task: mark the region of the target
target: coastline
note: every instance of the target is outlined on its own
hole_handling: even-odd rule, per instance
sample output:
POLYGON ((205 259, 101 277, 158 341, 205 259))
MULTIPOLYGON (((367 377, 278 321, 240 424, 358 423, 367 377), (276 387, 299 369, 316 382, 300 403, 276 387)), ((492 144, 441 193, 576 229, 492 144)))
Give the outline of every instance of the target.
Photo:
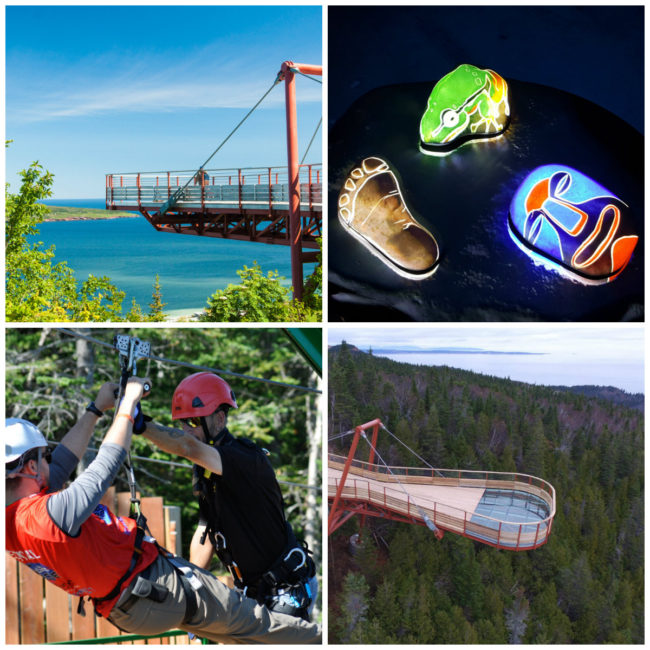
POLYGON ((192 309, 175 309, 165 312, 166 317, 164 322, 177 322, 181 321, 188 322, 197 322, 202 314, 205 313, 205 306, 192 309))
POLYGON ((103 200, 95 200, 89 199, 85 204, 79 205, 75 205, 77 202, 86 200, 71 199, 69 205, 40 203, 47 208, 47 213, 43 215, 43 222, 50 223, 61 221, 90 221, 111 220, 125 218, 136 218, 141 216, 139 212, 127 210, 107 210, 103 200))
POLYGON ((72 216, 64 216, 56 218, 44 218, 42 223, 48 223, 68 221, 97 221, 121 219, 137 219, 142 215, 136 214, 130 214, 126 215, 122 214, 117 215, 103 216, 97 216, 93 217, 87 216, 80 216, 76 217, 72 216))

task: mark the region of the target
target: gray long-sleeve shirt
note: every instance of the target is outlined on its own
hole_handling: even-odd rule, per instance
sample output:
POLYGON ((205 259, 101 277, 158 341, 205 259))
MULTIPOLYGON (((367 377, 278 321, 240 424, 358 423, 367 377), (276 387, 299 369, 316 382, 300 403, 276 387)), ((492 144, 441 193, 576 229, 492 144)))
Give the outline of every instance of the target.
POLYGON ((55 524, 65 533, 71 536, 78 536, 81 526, 96 508, 105 492, 112 484, 126 456, 126 450, 118 444, 106 443, 101 446, 96 457, 82 474, 78 477, 65 489, 61 489, 78 463, 77 457, 62 443, 53 452, 50 468, 49 492, 54 492, 47 502, 48 513, 55 524))

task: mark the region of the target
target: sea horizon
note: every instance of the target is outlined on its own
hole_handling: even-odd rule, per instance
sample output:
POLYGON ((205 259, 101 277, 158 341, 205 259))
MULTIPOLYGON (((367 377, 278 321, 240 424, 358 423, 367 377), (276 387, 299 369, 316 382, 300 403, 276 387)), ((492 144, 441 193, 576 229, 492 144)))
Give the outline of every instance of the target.
MULTIPOLYGON (((46 199, 38 202, 47 206, 56 207, 68 207, 94 209, 106 209, 106 199, 102 197, 102 198, 69 199, 46 199)), ((136 209, 134 213, 139 214, 136 209)))

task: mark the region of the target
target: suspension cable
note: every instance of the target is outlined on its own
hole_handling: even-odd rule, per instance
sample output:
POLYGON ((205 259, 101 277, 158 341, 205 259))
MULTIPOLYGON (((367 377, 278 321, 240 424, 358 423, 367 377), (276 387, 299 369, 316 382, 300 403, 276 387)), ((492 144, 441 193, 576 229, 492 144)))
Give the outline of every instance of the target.
POLYGON ((318 83, 322 85, 322 80, 302 72, 298 69, 296 68, 290 68, 291 71, 295 74, 300 75, 318 83))
POLYGON ((305 163, 304 162, 306 158, 312 144, 321 126, 322 122, 322 116, 319 121, 313 134, 300 163, 301 165, 305 163))
POLYGON ((173 206, 183 192, 196 176, 196 174, 200 173, 210 161, 242 125, 257 108, 277 84, 282 81, 278 77, 253 107, 217 147, 204 163, 200 166, 196 173, 180 188, 174 192, 174 193, 161 208, 158 214, 162 216, 173 206))
MULTIPOLYGON (((322 390, 315 388, 273 380, 237 373, 223 369, 218 369, 206 366, 202 366, 184 362, 151 355, 145 358, 163 363, 167 363, 183 367, 211 372, 221 375, 226 375, 235 377, 239 379, 262 382, 271 385, 300 390, 314 393, 321 394, 322 390)), ((60 332, 73 337, 83 339, 94 344, 115 350, 113 345, 87 335, 82 334, 66 328, 57 328, 60 332)))
POLYGON ((439 470, 435 468, 431 465, 423 458, 402 441, 394 434, 387 429, 381 422, 380 425, 385 431, 399 442, 421 461, 440 476, 444 478, 444 476, 439 470))
POLYGON ((328 441, 332 441, 354 433, 356 429, 351 429, 351 430, 338 434, 328 438, 328 441))
POLYGON ((396 481, 407 497, 410 504, 412 502, 415 507, 429 529, 435 532, 439 530, 431 519, 417 503, 413 501, 408 491, 404 487, 397 476, 387 464, 377 450, 367 438, 365 432, 361 431, 361 436, 381 461, 391 475, 396 481))

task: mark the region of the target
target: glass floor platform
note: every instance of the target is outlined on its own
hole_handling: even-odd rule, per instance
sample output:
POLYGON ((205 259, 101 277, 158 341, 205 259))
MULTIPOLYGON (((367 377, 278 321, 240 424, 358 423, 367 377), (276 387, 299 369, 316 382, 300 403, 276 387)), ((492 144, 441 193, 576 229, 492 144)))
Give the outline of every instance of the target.
MULTIPOLYGON (((545 520, 550 516, 550 509, 548 504, 541 498, 526 492, 507 489, 486 489, 471 518, 472 523, 497 530, 502 534, 500 544, 504 546, 516 546, 516 541, 507 541, 510 536, 506 533, 517 533, 521 530, 545 537, 548 524, 545 520), (540 526, 536 531, 536 525, 543 521, 540 526)), ((478 534, 478 538, 489 540, 482 535, 478 534)))

